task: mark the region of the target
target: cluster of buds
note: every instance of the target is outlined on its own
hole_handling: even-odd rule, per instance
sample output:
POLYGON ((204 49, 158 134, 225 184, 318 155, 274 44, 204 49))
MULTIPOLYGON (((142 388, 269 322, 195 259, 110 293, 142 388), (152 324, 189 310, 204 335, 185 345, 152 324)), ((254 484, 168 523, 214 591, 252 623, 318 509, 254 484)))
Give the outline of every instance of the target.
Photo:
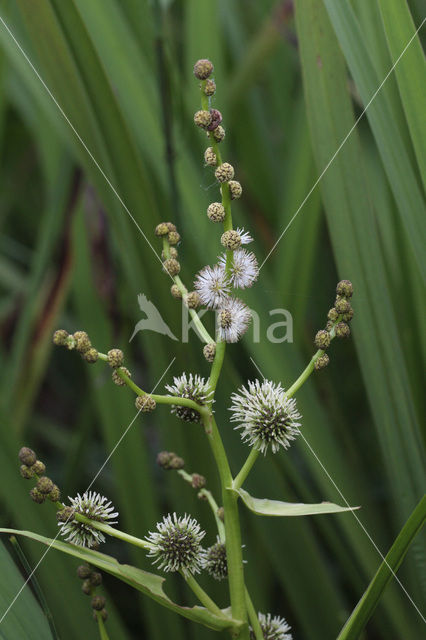
POLYGON ((37 459, 36 453, 31 449, 27 447, 22 447, 19 452, 18 456, 21 463, 20 472, 22 477, 26 479, 34 478, 37 482, 35 487, 30 490, 30 496, 34 502, 41 504, 47 499, 57 503, 60 499, 60 489, 55 485, 51 479, 44 475, 46 470, 43 462, 37 459))
POLYGON ((179 470, 184 468, 185 463, 183 459, 173 452, 165 451, 158 452, 157 459, 156 459, 158 466, 165 470, 179 470))
POLYGON ((97 350, 92 345, 88 335, 85 331, 77 331, 73 334, 69 334, 65 329, 58 329, 53 336, 53 343, 58 346, 63 346, 70 350, 77 350, 88 363, 93 363, 97 362, 99 355, 97 350))
POLYGON ((106 601, 105 597, 99 595, 95 595, 95 591, 102 583, 102 574, 95 570, 88 564, 84 564, 77 567, 77 575, 82 581, 83 579, 82 588, 83 593, 89 596, 92 596, 91 604, 93 611, 93 616, 96 621, 99 614, 104 622, 108 616, 105 606, 106 601))
POLYGON ((328 312, 326 328, 317 332, 314 342, 315 346, 322 352, 315 360, 315 369, 318 370, 326 367, 329 363, 329 357, 326 352, 333 338, 346 338, 350 336, 350 329, 348 323, 352 320, 354 313, 350 300, 353 294, 353 284, 348 280, 342 280, 337 284, 336 291, 336 297, 334 305, 328 312))
POLYGON ((178 252, 175 246, 180 242, 180 236, 175 225, 170 222, 161 222, 155 229, 155 234, 167 242, 163 243, 168 247, 164 248, 162 254, 163 268, 165 272, 169 274, 172 278, 178 275, 180 271, 180 264, 178 260, 178 252))

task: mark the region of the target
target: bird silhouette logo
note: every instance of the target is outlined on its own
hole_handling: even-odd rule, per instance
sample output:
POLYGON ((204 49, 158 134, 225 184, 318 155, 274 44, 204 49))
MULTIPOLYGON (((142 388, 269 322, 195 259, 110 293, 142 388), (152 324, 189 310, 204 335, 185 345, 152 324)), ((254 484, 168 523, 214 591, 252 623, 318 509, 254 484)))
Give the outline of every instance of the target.
POLYGON ((146 318, 141 320, 136 324, 132 335, 129 341, 130 343, 132 340, 139 331, 146 330, 153 331, 169 337, 174 340, 179 340, 172 332, 162 318, 160 313, 153 303, 143 294, 138 294, 138 303, 142 312, 146 314, 146 318))

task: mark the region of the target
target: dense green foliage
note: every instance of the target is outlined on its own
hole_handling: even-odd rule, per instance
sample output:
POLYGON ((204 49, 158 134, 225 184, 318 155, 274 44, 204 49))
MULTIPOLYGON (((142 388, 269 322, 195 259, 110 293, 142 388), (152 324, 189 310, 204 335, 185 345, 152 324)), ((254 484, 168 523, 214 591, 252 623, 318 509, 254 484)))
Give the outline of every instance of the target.
MULTIPOLYGON (((181 308, 169 293, 170 283, 147 240, 159 251, 152 229, 162 220, 173 220, 181 233, 182 280, 189 286, 197 269, 215 260, 220 232, 208 222, 204 210, 218 195, 212 169, 203 167, 203 137, 191 122, 199 106, 199 93, 191 71, 195 59, 208 56, 214 63, 217 89, 214 105, 221 109, 227 133, 222 154, 236 167, 244 192, 233 208, 234 222, 255 234, 255 252, 262 263, 422 20, 421 1, 377 0, 295 0, 295 16, 290 2, 98 0, 0 0, 1 15, 59 104, 54 103, 4 26, 0 23, 0 103, 1 345, 0 524, 54 537, 56 526, 53 510, 32 503, 18 470, 17 451, 24 444, 34 447, 65 496, 84 491, 135 414, 131 391, 113 386, 104 365, 87 365, 76 354, 54 349, 50 339, 54 328, 85 329, 100 350, 122 347, 134 379, 145 389, 152 390, 173 358, 174 362, 159 388, 183 371, 209 375, 199 339, 190 331, 188 345, 151 332, 139 332, 129 345, 134 326, 141 317, 137 296, 141 292, 154 302, 175 335, 181 336, 181 308)), ((343 503, 335 484, 350 504, 363 507, 356 514, 384 555, 424 492, 424 401, 421 385, 426 334, 423 312, 426 114, 425 62, 417 36, 262 268, 258 284, 243 297, 260 315, 260 342, 249 332, 238 346, 229 346, 215 406, 216 416, 236 474, 249 451, 228 421, 229 394, 240 384, 259 375, 254 362, 266 377, 289 387, 312 356, 314 334, 323 326, 338 278, 348 278, 355 284, 353 340, 332 345, 330 366, 312 376, 297 395, 304 435, 319 459, 300 438, 289 451, 261 459, 246 484, 253 495, 287 501, 343 503), (293 314, 294 342, 275 345, 267 341, 266 328, 275 321, 268 311, 283 307, 293 314)), ((241 508, 249 587, 258 609, 286 616, 296 640, 335 638, 382 561, 379 554, 352 513, 299 518, 260 518, 241 508)), ((142 537, 166 511, 190 512, 208 527, 212 516, 190 487, 154 465, 159 449, 174 450, 185 458, 187 470, 203 473, 218 497, 218 478, 200 426, 180 422, 163 407, 139 417, 97 479, 95 488, 111 498, 120 512, 120 528, 142 537)), ((106 576, 110 638, 205 639, 215 635, 184 620, 106 576)), ((62 639, 72 640, 95 635, 96 626, 75 574, 76 561, 51 550, 36 573, 62 639)), ((398 585, 390 585, 366 630, 368 640, 420 638, 422 621, 398 585)), ((417 605, 425 600, 426 553, 420 533, 397 574, 417 605)), ((151 568, 142 551, 123 547, 114 540, 105 544, 105 552, 142 568, 151 568)), ((168 577, 167 592, 174 601, 194 603, 181 581, 168 577)), ((35 564, 44 550, 34 542, 22 541, 30 563, 35 564)), ((225 603, 220 583, 209 585, 220 606, 225 603)), ((1 552, 1 571, 10 565, 1 552)))

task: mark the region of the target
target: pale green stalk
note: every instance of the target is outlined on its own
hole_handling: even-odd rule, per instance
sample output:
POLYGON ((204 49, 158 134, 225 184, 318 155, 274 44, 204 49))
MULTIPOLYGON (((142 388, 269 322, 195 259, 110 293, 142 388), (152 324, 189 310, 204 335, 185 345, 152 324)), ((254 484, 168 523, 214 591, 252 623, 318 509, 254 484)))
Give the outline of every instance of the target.
POLYGON ((182 571, 181 574, 184 578, 187 584, 191 589, 201 603, 210 611, 214 614, 222 618, 226 618, 226 616, 216 604, 197 582, 192 574, 185 575, 182 571))
POLYGON ((102 615, 100 611, 96 611, 96 616, 98 624, 99 633, 101 640, 109 640, 109 638, 104 622, 102 618, 102 615))
POLYGON ((264 637, 259 620, 250 596, 248 591, 246 588, 246 600, 249 619, 255 636, 255 640, 264 640, 264 637))

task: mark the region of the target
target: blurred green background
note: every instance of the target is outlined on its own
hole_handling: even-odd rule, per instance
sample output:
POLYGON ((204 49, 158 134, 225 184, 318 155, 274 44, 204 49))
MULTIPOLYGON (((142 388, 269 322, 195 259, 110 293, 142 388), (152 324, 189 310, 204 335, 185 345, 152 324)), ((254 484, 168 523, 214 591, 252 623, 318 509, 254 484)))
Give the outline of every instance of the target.
MULTIPOLYGON (((86 365, 76 354, 52 348, 53 329, 86 330, 99 351, 122 347, 135 380, 149 392, 175 357, 161 386, 184 371, 209 375, 199 339, 191 332, 188 345, 151 332, 140 332, 129 345, 135 323, 142 317, 136 295, 142 292, 154 303, 175 334, 181 335, 181 308, 169 293, 170 284, 154 254, 94 162, 93 157, 156 250, 161 249, 152 231, 160 220, 175 221, 182 236, 180 251, 183 281, 189 286, 198 268, 217 259, 220 233, 205 217, 206 206, 219 197, 212 169, 203 167, 204 135, 192 125, 193 112, 199 108, 199 91, 191 69, 200 56, 214 61, 217 92, 212 104, 222 111, 227 135, 221 147, 224 158, 232 163, 245 192, 233 207, 234 223, 255 234, 254 250, 262 263, 425 16, 421 1, 381 0, 214 1, 70 0, 0 0, 1 15, 59 105, 55 104, 5 27, 0 23, 0 214, 1 232, 0 285, 1 376, 0 491, 1 524, 53 536, 57 532, 53 510, 32 503, 18 470, 17 451, 24 444, 34 448, 65 496, 83 492, 135 414, 132 392, 114 386, 104 364, 86 365), (94 157, 89 156, 58 105, 94 157)), ((417 36, 261 270, 259 283, 243 297, 260 315, 260 342, 249 332, 239 345, 229 347, 215 409, 235 473, 249 451, 228 422, 229 395, 243 382, 259 376, 251 358, 267 378, 289 386, 311 358, 314 333, 324 325, 338 278, 349 278, 355 284, 353 339, 332 345, 330 367, 312 376, 297 396, 305 437, 349 503, 362 506, 358 517, 384 554, 424 491, 424 398, 421 385, 425 347, 424 284, 426 113, 425 61, 417 36), (293 343, 271 344, 266 335, 270 309, 287 308, 293 316, 293 343)), ((248 583, 258 609, 287 617, 296 640, 334 639, 380 563, 380 556, 352 514, 282 520, 260 518, 241 509, 248 583)), ((203 473, 218 497, 217 475, 200 427, 179 422, 164 407, 137 419, 93 487, 109 496, 120 512, 120 528, 142 537, 167 511, 190 512, 208 528, 208 543, 215 539, 211 514, 192 489, 155 466, 155 455, 164 448, 184 456, 187 470, 203 473)), ((246 485, 254 495, 297 501, 343 500, 308 447, 300 439, 286 452, 260 460, 246 485)), ((214 638, 214 633, 179 619, 112 578, 105 576, 110 638, 192 639, 214 638)), ((36 572, 62 639, 97 637, 90 606, 75 575, 76 562, 52 550, 36 572)), ((390 586, 364 634, 369 640, 420 639, 423 623, 399 585, 390 586)), ((426 599, 425 538, 416 539, 398 575, 418 607, 426 599)), ((141 553, 108 540, 104 551, 148 570, 150 564, 141 553)), ((194 602, 181 581, 167 577, 168 593, 182 602, 194 602)), ((31 615, 28 590, 10 613, 10 624, 31 615)), ((203 577, 201 582, 223 606, 226 602, 225 586, 203 577)), ((45 550, 24 540, 23 547, 32 566, 45 550)), ((3 575, 11 570, 7 554, 2 556, 3 575)), ((16 560, 6 537, 4 544, 16 560)))

